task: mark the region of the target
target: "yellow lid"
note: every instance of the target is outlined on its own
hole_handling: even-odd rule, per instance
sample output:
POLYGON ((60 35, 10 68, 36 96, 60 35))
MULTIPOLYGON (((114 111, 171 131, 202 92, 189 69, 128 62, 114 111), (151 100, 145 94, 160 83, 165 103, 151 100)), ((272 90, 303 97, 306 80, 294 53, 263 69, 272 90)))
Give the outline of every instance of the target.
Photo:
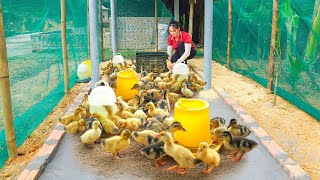
POLYGON ((136 71, 132 70, 125 70, 118 72, 117 76, 124 78, 130 78, 136 76, 137 76, 137 75, 136 71))
POLYGON ((181 109, 190 110, 199 110, 207 108, 210 105, 207 102, 200 99, 192 99, 180 98, 176 104, 177 107, 181 109))

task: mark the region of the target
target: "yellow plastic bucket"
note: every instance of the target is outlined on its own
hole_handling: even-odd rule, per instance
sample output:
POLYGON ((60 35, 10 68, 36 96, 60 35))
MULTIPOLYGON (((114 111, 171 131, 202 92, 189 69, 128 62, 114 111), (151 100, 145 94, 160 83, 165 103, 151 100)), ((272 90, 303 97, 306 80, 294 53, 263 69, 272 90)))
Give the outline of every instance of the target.
POLYGON ((176 132, 176 139, 178 143, 188 148, 194 152, 196 151, 200 142, 204 142, 211 143, 210 134, 210 124, 209 103, 199 99, 189 99, 181 98, 175 103, 174 114, 174 119, 182 124, 183 127, 187 130, 186 132, 180 131, 176 132))
POLYGON ((89 60, 85 60, 87 61, 83 61, 82 64, 86 64, 88 67, 88 77, 91 77, 91 61, 89 60))
POLYGON ((117 76, 116 93, 117 96, 122 96, 124 100, 128 100, 133 98, 138 92, 139 91, 135 89, 133 90, 130 89, 134 86, 133 85, 138 83, 138 77, 137 73, 133 70, 126 70, 118 72, 117 76))

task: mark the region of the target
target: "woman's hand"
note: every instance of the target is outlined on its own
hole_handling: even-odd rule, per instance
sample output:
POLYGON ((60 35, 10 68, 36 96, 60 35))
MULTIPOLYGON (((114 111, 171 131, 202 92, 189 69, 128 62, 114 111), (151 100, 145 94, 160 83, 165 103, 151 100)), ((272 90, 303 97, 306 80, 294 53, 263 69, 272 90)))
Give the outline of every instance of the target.
POLYGON ((167 64, 168 69, 172 69, 173 67, 176 63, 172 63, 168 65, 167 64))

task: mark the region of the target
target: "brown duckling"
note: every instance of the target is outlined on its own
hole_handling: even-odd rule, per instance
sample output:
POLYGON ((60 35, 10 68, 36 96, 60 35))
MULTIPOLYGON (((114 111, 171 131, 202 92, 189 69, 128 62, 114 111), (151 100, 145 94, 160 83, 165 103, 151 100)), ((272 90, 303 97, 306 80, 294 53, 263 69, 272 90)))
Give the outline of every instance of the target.
POLYGON ((219 117, 215 117, 211 119, 210 122, 210 129, 213 129, 219 127, 224 127, 226 120, 223 118, 219 117))
POLYGON ((209 144, 206 142, 201 142, 199 145, 197 153, 197 158, 198 158, 204 162, 207 166, 207 167, 205 170, 201 171, 206 174, 211 174, 213 168, 218 166, 220 162, 220 155, 216 150, 212 149, 209 148, 209 144), (208 166, 212 166, 209 169, 208 168, 208 166))
MULTIPOLYGON (((164 151, 164 142, 159 140, 158 138, 154 137, 147 136, 147 140, 150 145, 149 145, 145 147, 140 150, 140 153, 146 156, 151 159, 155 159, 155 164, 157 168, 160 165, 164 165, 167 163, 161 159, 167 154, 164 151), (150 144, 150 142, 155 142, 155 143, 150 144), (157 142, 155 141, 159 141, 157 142)), ((175 137, 175 132, 180 130, 182 131, 186 131, 182 126, 180 122, 175 122, 171 124, 172 125, 168 128, 168 132, 171 133, 172 137, 175 137)))
POLYGON ((159 101, 157 105, 158 105, 159 108, 165 111, 169 114, 170 112, 170 108, 171 108, 168 96, 169 96, 169 90, 164 90, 163 92, 163 96, 161 100, 159 101))
POLYGON ((237 125, 237 120, 235 119, 231 119, 229 124, 227 128, 230 133, 235 137, 239 136, 243 137, 247 137, 251 132, 248 128, 242 125, 238 124, 237 125))
POLYGON ((154 130, 152 131, 160 132, 166 129, 165 128, 164 126, 159 120, 155 119, 150 119, 152 120, 145 121, 143 127, 144 125, 145 129, 154 130))
POLYGON ((116 136, 118 135, 105 139, 104 138, 101 142, 101 145, 106 152, 112 153, 112 156, 117 159, 120 159, 119 154, 119 152, 129 147, 130 143, 130 139, 131 133, 129 130, 123 130, 120 136, 116 136))
POLYGON ((165 143, 164 146, 164 150, 168 156, 169 155, 170 156, 179 164, 171 167, 166 170, 173 170, 178 169, 178 173, 183 174, 185 174, 187 168, 193 168, 198 164, 202 162, 201 160, 195 157, 191 151, 183 146, 179 145, 180 144, 175 144, 173 139, 170 133, 168 132, 162 132, 157 136, 165 143))
POLYGON ((201 86, 195 83, 191 82, 190 85, 190 90, 195 91, 193 92, 198 92, 202 90, 203 90, 203 86, 201 86))
POLYGON ((99 126, 99 122, 98 121, 94 121, 92 125, 92 129, 87 130, 80 138, 81 142, 84 144, 92 144, 100 137, 101 133, 101 131, 99 127, 97 126, 99 126))
POLYGON ((85 111, 85 109, 80 107, 77 107, 74 112, 73 114, 69 114, 64 116, 60 118, 59 117, 59 122, 64 125, 66 126, 70 124, 71 122, 78 121, 82 118, 81 117, 80 113, 84 111, 85 111))
POLYGON ((223 141, 224 145, 227 149, 232 151, 236 151, 234 154, 228 155, 228 159, 229 158, 233 161, 239 161, 245 153, 250 151, 259 145, 258 144, 258 143, 252 140, 242 137, 233 137, 231 133, 228 131, 226 131, 222 133, 221 137, 223 141), (240 153, 239 157, 236 157, 238 153, 240 153))

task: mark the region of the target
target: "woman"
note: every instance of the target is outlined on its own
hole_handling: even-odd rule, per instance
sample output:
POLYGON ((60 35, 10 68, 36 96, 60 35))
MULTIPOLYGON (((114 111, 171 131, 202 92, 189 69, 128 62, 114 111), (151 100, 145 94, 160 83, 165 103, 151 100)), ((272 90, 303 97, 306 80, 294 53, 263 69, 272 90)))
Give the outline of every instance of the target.
POLYGON ((187 32, 183 31, 183 29, 181 25, 178 21, 171 21, 169 24, 168 29, 170 34, 168 37, 168 48, 167 46, 168 59, 172 62, 171 64, 167 64, 168 69, 172 69, 173 66, 177 63, 183 63, 187 64, 187 59, 189 59, 193 58, 196 54, 196 48, 193 42, 191 37, 187 32), (172 55, 173 50, 176 52, 172 55))

